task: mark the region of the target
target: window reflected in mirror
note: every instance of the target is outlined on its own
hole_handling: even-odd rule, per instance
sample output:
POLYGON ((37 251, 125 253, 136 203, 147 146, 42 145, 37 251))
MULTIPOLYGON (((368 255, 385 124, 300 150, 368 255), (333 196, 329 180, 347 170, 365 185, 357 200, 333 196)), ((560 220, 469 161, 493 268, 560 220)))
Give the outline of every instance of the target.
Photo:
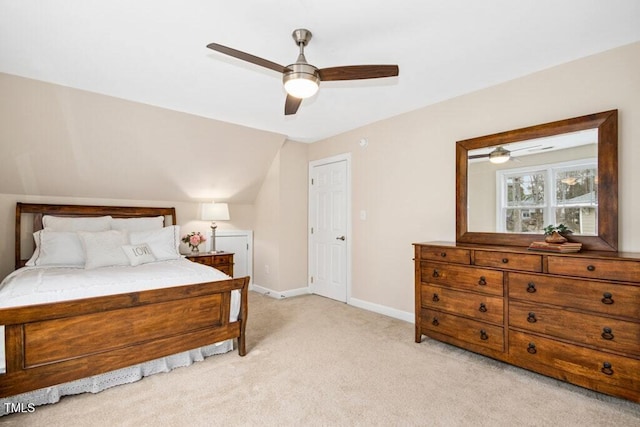
POLYGON ((468 221, 470 231, 510 233, 543 233, 545 227, 551 224, 565 224, 574 234, 597 235, 597 215, 598 205, 597 182, 597 128, 589 130, 518 142, 498 147, 502 156, 507 152, 508 159, 501 162, 493 161, 492 153, 496 153, 496 146, 468 151, 469 192, 468 221))

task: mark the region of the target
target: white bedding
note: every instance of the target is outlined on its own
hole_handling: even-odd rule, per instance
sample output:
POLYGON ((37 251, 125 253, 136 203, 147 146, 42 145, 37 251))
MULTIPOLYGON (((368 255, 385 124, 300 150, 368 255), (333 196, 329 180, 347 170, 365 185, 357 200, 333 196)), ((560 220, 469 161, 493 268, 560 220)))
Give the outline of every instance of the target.
POLYGON ((115 266, 91 269, 60 267, 26 267, 16 270, 4 279, 0 285, 0 308, 13 307, 86 298, 104 295, 108 295, 221 280, 229 279, 229 276, 215 269, 182 258, 178 259, 150 263, 137 266, 115 266))
MULTIPOLYGON (((0 308, 15 307, 100 296, 229 279, 231 277, 215 269, 182 258, 134 266, 115 266, 91 269, 60 267, 26 267, 16 270, 4 279, 0 285, 0 308)), ((233 347, 232 339, 227 341, 143 364, 82 380, 25 394, 28 402, 53 403, 63 395, 89 391, 96 392, 111 386, 137 380, 149 374, 170 370, 178 366, 186 366, 209 355, 230 351, 233 347), (113 376, 120 377, 125 375, 126 379, 115 381, 113 376)), ((236 290, 231 293, 230 321, 236 321, 240 310, 240 292, 236 290)), ((0 345, 0 373, 5 371, 4 326, 1 326, 0 345)), ((0 416, 5 413, 0 407, 0 416)))

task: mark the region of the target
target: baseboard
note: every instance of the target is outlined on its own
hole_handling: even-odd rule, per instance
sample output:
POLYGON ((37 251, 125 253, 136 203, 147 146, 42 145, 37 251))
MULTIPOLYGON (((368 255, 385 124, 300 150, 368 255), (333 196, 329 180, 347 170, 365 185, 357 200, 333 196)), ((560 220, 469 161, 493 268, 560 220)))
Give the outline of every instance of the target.
MULTIPOLYGON (((353 306, 401 320, 411 323, 415 323, 415 317, 414 313, 406 312, 388 307, 386 306, 365 301, 354 298, 350 298, 348 304, 353 306)), ((297 296, 310 294, 308 287, 304 287, 286 291, 277 291, 255 284, 250 284, 249 290, 277 299, 282 299, 297 296)))
POLYGON ((276 299, 280 299, 309 294, 309 289, 306 287, 291 290, 283 291, 277 291, 255 284, 250 284, 249 290, 257 292, 264 295, 269 296, 276 299))
POLYGON ((415 317, 414 313, 410 312, 406 312, 399 310, 391 308, 390 307, 361 300, 354 298, 349 298, 349 305, 367 310, 411 323, 415 323, 415 317))

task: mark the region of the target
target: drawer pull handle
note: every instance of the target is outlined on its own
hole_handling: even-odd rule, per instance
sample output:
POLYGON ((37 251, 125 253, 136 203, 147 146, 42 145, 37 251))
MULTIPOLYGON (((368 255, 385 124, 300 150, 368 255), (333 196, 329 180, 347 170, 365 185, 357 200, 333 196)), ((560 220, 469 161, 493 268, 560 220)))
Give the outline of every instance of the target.
POLYGON ((437 326, 439 325, 439 322, 437 317, 434 317, 432 321, 432 325, 437 326))
POLYGON ((436 269, 434 269, 432 274, 433 275, 431 276, 436 278, 440 276, 438 270, 436 269))
POLYGON ((530 293, 535 293, 537 289, 536 290, 535 283, 533 282, 529 282, 527 288, 527 292, 530 293))
POLYGON ((508 259, 508 258, 503 258, 502 261, 502 263, 506 264, 506 262, 507 264, 509 260, 508 259))
POLYGON ((487 332, 485 330, 481 329, 480 332, 480 339, 485 341, 489 339, 487 332))
POLYGON ((601 372, 607 375, 613 375, 614 372, 612 368, 611 363, 607 362, 604 362, 602 368, 601 367, 601 372))
POLYGON ((593 265, 588 265, 587 268, 587 270, 591 272, 595 271, 596 267, 593 265))
POLYGON ((612 298, 612 294, 608 292, 604 292, 606 293, 603 293, 603 297, 600 301, 604 304, 610 305, 614 303, 614 301, 612 298))
POLYGON ((536 316, 534 312, 530 312, 528 313, 527 322, 532 323, 536 323, 537 321, 537 320, 536 316))
POLYGON ((487 312, 487 308, 485 304, 486 303, 480 303, 479 310, 479 311, 485 313, 483 312, 487 312))
POLYGON ((612 332, 612 329, 608 327, 604 327, 601 335, 603 339, 608 340, 613 340, 614 338, 614 336, 612 332))
POLYGON ((444 258, 444 256, 445 258, 447 254, 446 253, 446 252, 442 252, 441 251, 440 256, 444 258))
POLYGON ((478 284, 482 286, 485 286, 487 283, 486 278, 483 276, 482 275, 479 279, 478 284))
POLYGON ((437 302, 439 301, 439 297, 437 293, 434 293, 432 299, 433 302, 437 302))
POLYGON ((531 341, 528 345, 527 352, 531 354, 536 354, 537 352, 536 345, 532 342, 531 341))

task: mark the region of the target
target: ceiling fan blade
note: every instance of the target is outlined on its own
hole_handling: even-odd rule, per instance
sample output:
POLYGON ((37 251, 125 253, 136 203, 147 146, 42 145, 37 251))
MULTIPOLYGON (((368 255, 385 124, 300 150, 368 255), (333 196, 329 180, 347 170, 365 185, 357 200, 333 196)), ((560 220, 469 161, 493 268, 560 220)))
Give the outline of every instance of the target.
POLYGON ((286 67, 268 60, 222 45, 215 43, 211 43, 206 46, 213 50, 260 66, 271 69, 278 72, 283 73, 291 70, 286 67))
POLYGON ((399 76, 399 67, 396 65, 357 65, 355 66, 343 66, 327 68, 318 70, 321 81, 355 80, 362 79, 369 79, 399 76))
POLYGON ((531 149, 539 147, 543 146, 541 145, 543 144, 539 144, 537 145, 525 147, 519 148, 517 148, 509 151, 513 152, 523 150, 531 149))
POLYGON ((472 159, 485 158, 489 157, 489 154, 482 154, 478 155, 472 155, 468 156, 468 159, 472 159))
POLYGON ((296 114, 297 111, 302 101, 302 99, 294 97, 290 95, 287 95, 285 103, 285 115, 291 115, 296 114))

